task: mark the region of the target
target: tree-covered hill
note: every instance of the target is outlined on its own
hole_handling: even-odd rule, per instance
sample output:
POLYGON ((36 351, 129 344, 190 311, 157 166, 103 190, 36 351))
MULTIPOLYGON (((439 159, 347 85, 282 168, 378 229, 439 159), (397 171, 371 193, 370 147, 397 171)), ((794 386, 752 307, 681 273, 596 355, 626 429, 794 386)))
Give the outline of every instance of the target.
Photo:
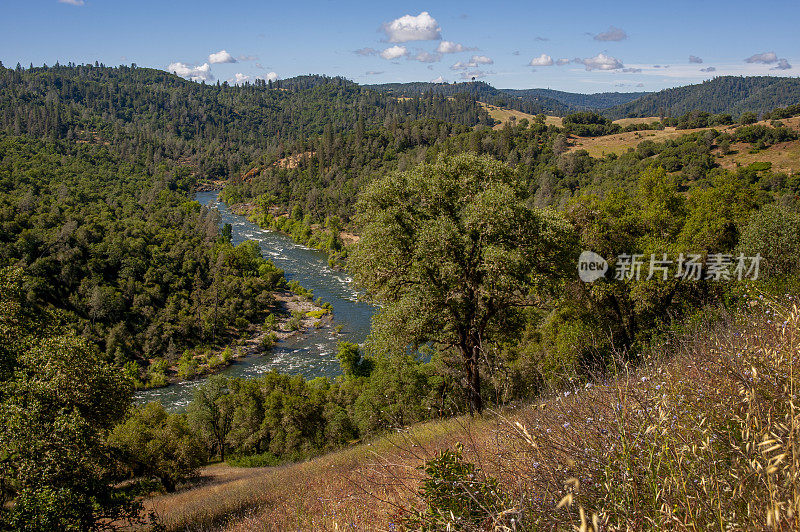
POLYGON ((155 164, 164 159, 181 160, 209 178, 225 178, 235 175, 265 150, 285 142, 321 135, 327 131, 334 133, 354 129, 359 121, 371 127, 424 118, 440 119, 471 126, 491 122, 488 114, 469 97, 450 99, 438 95, 402 100, 363 88, 342 78, 318 76, 301 76, 272 84, 261 80, 241 86, 198 84, 159 70, 124 66, 113 68, 100 65, 73 65, 64 66, 0 69, 0 129, 10 134, 74 141, 106 142, 124 156, 144 153, 155 164))
POLYGON ((747 77, 723 76, 698 84, 668 89, 646 95, 634 101, 610 108, 604 113, 611 118, 640 117, 658 116, 663 115, 676 117, 692 111, 704 111, 712 113, 729 113, 737 116, 744 112, 765 113, 775 108, 794 104, 800 101, 800 78, 768 76, 751 76, 747 77))
POLYGON ((628 103, 648 94, 648 92, 610 92, 590 94, 574 93, 549 89, 534 88, 532 89, 502 89, 503 92, 512 96, 517 96, 526 101, 535 98, 544 99, 549 98, 560 102, 569 107, 570 111, 595 110, 600 110, 628 103))

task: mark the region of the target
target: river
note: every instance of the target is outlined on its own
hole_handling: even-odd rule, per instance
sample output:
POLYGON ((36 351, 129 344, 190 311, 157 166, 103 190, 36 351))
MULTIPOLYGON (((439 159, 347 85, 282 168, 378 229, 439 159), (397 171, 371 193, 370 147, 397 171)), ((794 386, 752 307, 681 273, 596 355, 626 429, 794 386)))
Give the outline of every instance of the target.
MULTIPOLYGON (((262 229, 242 216, 234 214, 218 198, 218 192, 197 192, 196 198, 202 205, 220 210, 221 224, 230 223, 232 227, 232 240, 235 245, 248 240, 256 241, 260 245, 263 255, 284 270, 287 280, 296 280, 304 287, 313 291, 315 299, 319 297, 333 306, 333 321, 324 327, 308 329, 301 335, 279 342, 266 355, 246 357, 238 360, 221 372, 225 376, 251 378, 272 370, 290 374, 300 374, 309 379, 322 376, 332 377, 342 373, 335 355, 338 341, 363 342, 369 331, 374 307, 359 301, 349 276, 328 266, 326 253, 295 243, 289 236, 273 231, 262 229), (341 326, 341 333, 336 333, 337 326, 341 326)), ((172 384, 166 387, 136 392, 135 399, 137 403, 159 401, 170 411, 181 411, 191 400, 194 388, 204 380, 200 379, 172 384)))

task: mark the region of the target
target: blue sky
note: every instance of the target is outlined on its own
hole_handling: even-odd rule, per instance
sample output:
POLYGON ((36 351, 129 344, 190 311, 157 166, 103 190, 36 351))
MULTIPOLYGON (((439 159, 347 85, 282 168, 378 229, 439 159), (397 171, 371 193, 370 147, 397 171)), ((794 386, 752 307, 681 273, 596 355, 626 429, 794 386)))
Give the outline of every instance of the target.
POLYGON ((480 79, 502 88, 540 87, 579 92, 654 90, 703 81, 717 75, 800 75, 800 1, 645 1, 499 2, 483 1, 382 3, 314 0, 309 2, 178 0, 1 0, 0 5, 0 59, 5 65, 103 61, 106 65, 131 64, 171 70, 196 79, 231 81, 312 73, 340 75, 361 83, 480 79))

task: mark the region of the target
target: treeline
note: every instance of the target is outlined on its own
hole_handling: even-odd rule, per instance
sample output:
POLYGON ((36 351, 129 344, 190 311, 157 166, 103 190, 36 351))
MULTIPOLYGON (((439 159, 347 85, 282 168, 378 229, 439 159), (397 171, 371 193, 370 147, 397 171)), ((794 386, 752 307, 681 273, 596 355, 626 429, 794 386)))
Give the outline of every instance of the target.
POLYGON ((154 384, 164 384, 163 366, 172 364, 190 347, 219 343, 264 320, 272 303, 272 292, 284 283, 283 272, 262 257, 252 242, 235 247, 219 235, 218 214, 189 199, 194 181, 184 168, 163 164, 151 174, 144 163, 121 160, 106 147, 8 136, 0 132, 0 266, 22 267, 26 273, 25 296, 28 303, 56 308, 73 330, 99 347, 107 360, 134 371, 151 359, 161 359, 154 384))

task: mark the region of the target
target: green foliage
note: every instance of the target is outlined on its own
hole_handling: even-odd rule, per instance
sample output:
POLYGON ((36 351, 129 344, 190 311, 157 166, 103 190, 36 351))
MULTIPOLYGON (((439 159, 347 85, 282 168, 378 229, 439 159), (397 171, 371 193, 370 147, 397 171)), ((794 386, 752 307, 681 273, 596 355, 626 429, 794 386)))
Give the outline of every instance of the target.
POLYGON ((204 464, 206 459, 205 448, 188 425, 185 414, 168 414, 160 403, 150 403, 145 406, 134 409, 123 423, 116 426, 110 434, 109 442, 112 447, 124 454, 129 474, 134 477, 156 477, 168 492, 174 491, 178 484, 195 476, 200 466, 204 464))
POLYGON ((209 450, 215 450, 219 455, 221 461, 225 461, 225 456, 228 435, 231 431, 234 413, 234 407, 229 380, 222 376, 212 376, 196 389, 193 399, 187 409, 188 423, 205 442, 209 450))
POLYGON ((282 461, 270 452, 264 452, 264 453, 253 455, 228 457, 227 462, 231 467, 242 467, 246 468, 275 466, 280 464, 282 461))
POLYGON ((428 531, 447 530, 481 530, 498 525, 496 515, 510 506, 510 502, 505 494, 501 492, 497 480, 486 475, 472 463, 463 460, 463 447, 459 442, 453 450, 445 450, 438 454, 421 468, 426 474, 419 489, 418 496, 425 505, 424 509, 416 511, 406 518, 404 524, 414 530, 428 531))
POLYGON ((0 269, 0 351, 3 373, 0 379, 0 454, 3 458, 3 467, 0 473, 0 526, 5 529, 24 530, 86 530, 99 528, 101 521, 108 519, 129 519, 137 516, 138 504, 117 485, 106 439, 107 432, 125 414, 131 401, 132 383, 122 373, 105 362, 95 347, 59 326, 53 316, 39 311, 25 300, 24 279, 19 270, 0 269))
POLYGON ((557 213, 529 208, 509 168, 487 157, 461 155, 383 178, 371 184, 360 197, 358 222, 363 232, 349 262, 358 283, 366 289, 372 299, 383 305, 373 322, 372 342, 378 349, 401 353, 408 346, 418 346, 428 342, 456 346, 466 370, 471 409, 479 412, 482 408, 479 367, 486 344, 500 335, 518 307, 528 304, 527 293, 547 285, 573 257, 576 241, 568 224, 557 213))
POLYGON ((747 224, 742 231, 737 250, 747 256, 754 256, 758 253, 762 258, 759 275, 769 278, 786 277, 800 270, 800 214, 797 210, 777 205, 767 205, 762 209, 752 214, 747 224))
POLYGON ((121 366, 131 360, 163 356, 225 337, 233 325, 262 320, 272 302, 271 292, 283 281, 282 271, 261 257, 258 246, 248 242, 236 247, 218 240, 218 215, 205 209, 185 208, 189 185, 184 170, 162 168, 150 175, 144 165, 119 159, 101 147, 36 141, 0 135, 0 223, 4 229, 0 245, 0 265, 14 264, 25 268, 30 280, 25 286, 27 301, 60 308, 72 328, 100 346, 107 356, 121 366))

